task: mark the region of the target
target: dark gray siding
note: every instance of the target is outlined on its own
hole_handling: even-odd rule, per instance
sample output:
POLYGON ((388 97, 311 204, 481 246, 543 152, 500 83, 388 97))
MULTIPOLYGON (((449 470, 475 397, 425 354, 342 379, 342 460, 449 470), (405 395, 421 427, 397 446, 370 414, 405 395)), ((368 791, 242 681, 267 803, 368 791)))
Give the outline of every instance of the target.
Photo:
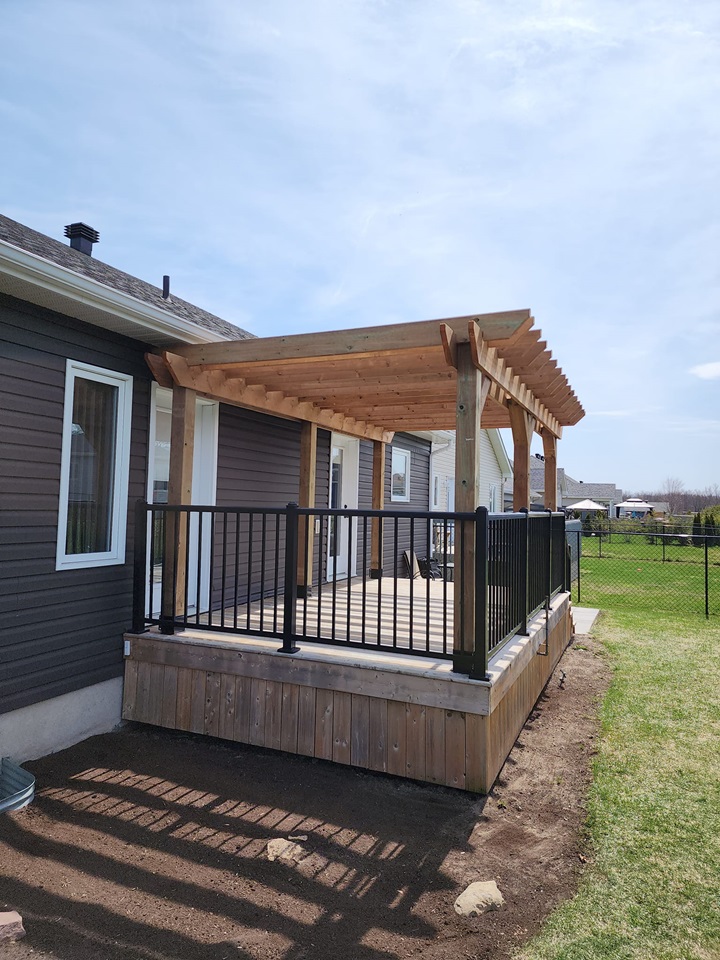
MULTIPOLYGON (((217 506, 224 507, 284 508, 287 504, 299 500, 301 423, 221 404, 219 421, 217 506)), ((255 515, 252 525, 252 538, 248 518, 242 517, 237 528, 235 517, 228 517, 227 533, 223 528, 223 516, 217 520, 214 541, 213 607, 231 603, 235 595, 239 603, 245 603, 250 585, 250 597, 255 600, 263 591, 266 595, 274 590, 276 555, 278 570, 278 588, 282 590, 285 534, 284 520, 279 521, 279 550, 276 552, 275 517, 268 517, 265 526, 264 580, 261 574, 263 529, 261 516, 255 515), (228 552, 223 569, 222 554, 224 542, 228 552), (237 570, 235 560, 235 540, 239 543, 237 570)), ((330 433, 319 429, 317 447, 316 504, 326 507, 328 499, 330 433)), ((318 574, 318 549, 314 552, 315 582, 318 574)))
MULTIPOLYGON (((385 477, 385 509, 403 511, 427 511, 429 507, 430 459, 431 442, 406 433, 398 433, 386 448, 385 477), (410 489, 410 502, 395 502, 391 500, 391 452, 393 446, 411 452, 410 489)), ((384 551, 383 564, 385 575, 392 576, 396 571, 399 576, 407 575, 402 553, 411 548, 410 522, 400 521, 397 528, 397 543, 393 532, 394 526, 388 520, 384 534, 384 551)), ((372 443, 361 440, 359 455, 359 509, 370 509, 372 504, 372 443)), ((425 556, 426 552, 426 523, 418 520, 415 525, 415 536, 412 545, 417 556, 425 556)), ((359 541, 359 565, 362 545, 359 541)))
POLYGON ((0 294, 0 624, 0 714, 122 675, 122 634, 130 626, 132 599, 132 503, 145 496, 150 379, 142 344, 0 294), (131 442, 128 530, 125 565, 58 571, 55 567, 65 369, 67 357, 133 376, 133 424, 131 442))

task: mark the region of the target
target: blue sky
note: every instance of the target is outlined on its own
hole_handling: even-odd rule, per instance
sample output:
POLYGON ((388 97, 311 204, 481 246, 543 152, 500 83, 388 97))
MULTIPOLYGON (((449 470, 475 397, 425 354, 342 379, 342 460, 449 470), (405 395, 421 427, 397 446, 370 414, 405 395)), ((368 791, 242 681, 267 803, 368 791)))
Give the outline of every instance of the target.
POLYGON ((720 482, 720 5, 714 0, 487 2, 478 0, 219 0, 203 1, 2 0, 0 82, 0 210, 60 240, 64 224, 81 219, 101 231, 98 258, 159 285, 170 273, 174 292, 262 336, 529 307, 588 414, 560 442, 559 461, 571 476, 589 482, 615 482, 627 492, 661 485, 671 475, 694 489, 720 482))

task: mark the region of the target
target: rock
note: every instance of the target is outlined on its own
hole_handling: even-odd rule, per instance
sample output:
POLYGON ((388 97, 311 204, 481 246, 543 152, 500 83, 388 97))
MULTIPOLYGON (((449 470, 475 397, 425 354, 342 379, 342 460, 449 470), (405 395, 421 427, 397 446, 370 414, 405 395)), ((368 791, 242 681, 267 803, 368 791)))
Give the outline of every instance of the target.
POLYGON ((278 859, 289 860, 295 862, 303 858, 306 854, 305 850, 298 844, 285 839, 278 838, 268 841, 267 848, 268 859, 271 861, 278 859))
POLYGON ((26 934, 20 914, 14 911, 8 912, 0 912, 0 941, 6 940, 10 941, 22 939, 26 934))
POLYGON ((505 903, 504 899, 495 881, 477 882, 470 884, 455 901, 455 911, 460 915, 468 917, 476 916, 488 911, 498 909, 505 903))

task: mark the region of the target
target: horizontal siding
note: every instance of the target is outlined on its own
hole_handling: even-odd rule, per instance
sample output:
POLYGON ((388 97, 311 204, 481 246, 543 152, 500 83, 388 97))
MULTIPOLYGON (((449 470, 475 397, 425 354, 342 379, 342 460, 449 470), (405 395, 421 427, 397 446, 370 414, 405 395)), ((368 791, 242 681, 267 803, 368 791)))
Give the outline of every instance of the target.
MULTIPOLYGON (((391 444, 386 446, 385 476, 385 488, 384 493, 386 509, 407 512, 428 510, 429 496, 430 442, 410 434, 397 433, 391 444), (393 446, 411 453, 410 482, 410 502, 391 501, 391 456, 393 446)), ((411 548, 410 523, 401 521, 398 525, 397 542, 392 530, 385 524, 383 567, 386 575, 406 576, 406 570, 403 553, 411 548)), ((359 456, 359 509, 372 509, 372 443, 361 440, 359 456)), ((418 521, 418 536, 413 544, 417 556, 424 556, 427 551, 424 545, 425 537, 425 525, 418 521)), ((364 549, 369 557, 369 546, 365 548, 362 536, 358 536, 358 560, 360 564, 364 549)))
MULTIPOLYGON (((283 508, 290 502, 299 501, 301 423, 221 404, 219 422, 217 505, 223 507, 283 508)), ((267 520, 265 554, 265 580, 262 584, 261 568, 261 519, 257 516, 253 523, 253 537, 250 545, 248 520, 243 519, 237 535, 234 518, 229 520, 227 542, 229 555, 222 567, 223 523, 217 522, 214 544, 214 574, 212 588, 212 606, 232 603, 234 596, 240 604, 247 600, 249 583, 251 599, 259 597, 263 584, 265 593, 273 589, 276 558, 274 518, 267 520), (235 558, 235 537, 239 538, 239 558, 236 571, 235 558)), ((325 506, 328 500, 330 433, 319 429, 317 446, 316 503, 325 506)), ((284 523, 283 519, 277 561, 279 572, 279 590, 283 587, 284 541, 284 523)), ((315 574, 317 578, 319 559, 317 548, 314 554, 315 574)))
POLYGON ((150 376, 144 360, 145 345, 0 294, 0 454, 0 614, 0 714, 122 675, 122 634, 129 627, 132 601, 133 504, 146 493, 150 376), (65 370, 67 357, 133 376, 133 409, 126 564, 81 570, 55 570, 65 370))

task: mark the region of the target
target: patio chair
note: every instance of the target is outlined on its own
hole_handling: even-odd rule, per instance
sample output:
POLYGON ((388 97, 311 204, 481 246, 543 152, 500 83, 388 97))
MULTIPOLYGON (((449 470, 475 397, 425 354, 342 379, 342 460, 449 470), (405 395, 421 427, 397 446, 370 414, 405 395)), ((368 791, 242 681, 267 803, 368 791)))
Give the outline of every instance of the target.
POLYGON ((422 558, 418 559, 415 553, 407 549, 403 554, 408 574, 411 579, 442 579, 442 571, 439 562, 434 559, 422 558))

